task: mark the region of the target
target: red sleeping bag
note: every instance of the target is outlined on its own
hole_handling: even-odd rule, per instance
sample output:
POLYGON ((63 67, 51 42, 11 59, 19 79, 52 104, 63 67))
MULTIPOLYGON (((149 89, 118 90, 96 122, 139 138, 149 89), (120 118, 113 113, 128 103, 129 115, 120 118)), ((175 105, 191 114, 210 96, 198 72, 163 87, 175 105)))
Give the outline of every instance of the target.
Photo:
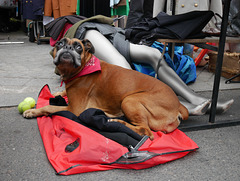
MULTIPOLYGON (((180 158, 186 155, 190 152, 194 151, 198 148, 197 144, 177 128, 174 132, 167 134, 160 132, 154 132, 154 140, 152 141, 146 136, 140 138, 140 140, 134 145, 125 146, 107 137, 106 137, 92 129, 76 121, 77 117, 66 111, 65 112, 48 116, 38 117, 37 120, 40 132, 48 158, 50 162, 58 174, 63 175, 68 175, 94 171, 107 170, 116 168, 127 169, 142 169, 151 167, 180 158), (71 116, 64 116, 66 112, 71 116), (71 119, 72 116, 75 119, 71 119)), ((49 105, 49 99, 54 98, 49 89, 48 85, 45 85, 40 92, 37 103, 37 108, 49 105)), ((124 137, 124 142, 128 139, 124 137)), ((119 134, 113 133, 115 136, 119 134)), ((122 128, 122 123, 120 127, 122 128)))

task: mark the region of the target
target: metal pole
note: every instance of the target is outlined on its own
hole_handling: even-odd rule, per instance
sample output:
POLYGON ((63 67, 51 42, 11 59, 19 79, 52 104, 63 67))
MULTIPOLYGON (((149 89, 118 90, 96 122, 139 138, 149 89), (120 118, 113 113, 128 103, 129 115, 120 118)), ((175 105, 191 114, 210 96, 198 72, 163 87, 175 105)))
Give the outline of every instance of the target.
POLYGON ((226 36, 226 32, 228 23, 228 18, 230 6, 230 1, 232 0, 225 0, 224 2, 223 17, 221 25, 221 31, 219 43, 219 47, 217 59, 216 65, 216 69, 215 73, 213 90, 212 95, 212 102, 210 112, 209 121, 210 123, 214 123, 215 121, 216 108, 218 96, 220 81, 221 73, 222 69, 222 65, 224 52, 226 36))

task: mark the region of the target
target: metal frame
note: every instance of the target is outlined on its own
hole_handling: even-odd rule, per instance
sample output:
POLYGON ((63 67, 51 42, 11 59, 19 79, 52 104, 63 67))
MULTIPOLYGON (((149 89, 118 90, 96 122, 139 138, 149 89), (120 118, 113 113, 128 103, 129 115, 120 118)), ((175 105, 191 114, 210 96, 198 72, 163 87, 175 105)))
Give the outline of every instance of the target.
POLYGON ((231 0, 225 0, 223 12, 223 17, 221 26, 221 30, 219 42, 218 53, 216 67, 212 95, 212 101, 209 118, 209 122, 207 123, 196 125, 191 125, 183 127, 182 130, 193 130, 206 129, 222 127, 238 125, 240 124, 240 119, 238 120, 228 120, 215 122, 216 111, 216 107, 218 98, 219 89, 222 67, 226 38, 226 34, 228 22, 228 18, 231 0))
MULTIPOLYGON (((215 122, 216 111, 216 107, 217 103, 219 90, 220 80, 222 68, 223 58, 226 39, 226 34, 228 22, 228 18, 231 0, 225 0, 224 3, 223 15, 221 27, 220 39, 218 40, 219 44, 218 48, 215 47, 213 50, 218 51, 217 61, 216 66, 212 96, 212 101, 209 118, 209 121, 200 124, 196 124, 180 125, 179 129, 182 130, 187 131, 191 131, 205 129, 216 128, 230 126, 239 125, 240 123, 240 119, 236 120, 228 120, 215 122)), ((190 40, 186 40, 180 41, 182 40, 161 39, 156 40, 160 42, 165 42, 165 47, 167 43, 188 43, 202 45, 202 44, 208 42, 204 40, 193 40, 195 39, 190 40)), ((239 39, 233 39, 233 41, 229 40, 228 42, 232 42, 236 43, 240 41, 239 39)), ((208 49, 212 49, 214 47, 210 46, 212 47, 208 47, 208 49)), ((216 42, 216 40, 213 41, 216 42)))
POLYGON ((226 84, 235 83, 240 83, 240 81, 236 81, 232 80, 238 77, 240 77, 240 74, 238 74, 230 78, 225 81, 226 84))
POLYGON ((212 95, 212 100, 210 112, 209 121, 210 123, 214 123, 215 122, 216 108, 218 97, 219 90, 220 80, 221 75, 223 58, 225 45, 226 38, 226 34, 228 22, 228 18, 230 6, 230 1, 232 0, 225 0, 223 12, 223 17, 221 26, 221 30, 219 44, 218 54, 217 58, 216 69, 215 73, 213 90, 212 95))

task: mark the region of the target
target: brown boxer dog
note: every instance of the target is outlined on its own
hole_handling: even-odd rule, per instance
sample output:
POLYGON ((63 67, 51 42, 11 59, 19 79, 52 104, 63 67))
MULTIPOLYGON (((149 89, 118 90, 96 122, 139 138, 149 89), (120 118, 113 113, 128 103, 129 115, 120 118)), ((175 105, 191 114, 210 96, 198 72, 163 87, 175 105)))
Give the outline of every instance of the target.
POLYGON ((186 120, 188 117, 188 110, 180 103, 178 98, 170 87, 157 79, 133 70, 129 70, 115 65, 109 64, 103 61, 100 61, 101 70, 93 72, 84 76, 76 77, 81 72, 91 59, 94 52, 94 48, 89 40, 70 39, 64 38, 56 44, 52 52, 53 57, 53 61, 59 71, 62 79, 65 83, 66 92, 61 93, 62 97, 65 93, 68 98, 68 106, 54 106, 50 105, 37 109, 31 109, 24 112, 22 116, 29 118, 46 115, 47 116, 52 113, 60 111, 67 110, 73 113, 77 116, 85 110, 89 108, 95 108, 103 110, 109 117, 115 117, 125 115, 130 122, 128 123, 118 119, 109 119, 109 121, 116 121, 125 125, 134 131, 141 135, 148 135, 152 141, 154 138, 152 131, 160 131, 168 133, 174 131, 179 125, 181 120, 186 120))

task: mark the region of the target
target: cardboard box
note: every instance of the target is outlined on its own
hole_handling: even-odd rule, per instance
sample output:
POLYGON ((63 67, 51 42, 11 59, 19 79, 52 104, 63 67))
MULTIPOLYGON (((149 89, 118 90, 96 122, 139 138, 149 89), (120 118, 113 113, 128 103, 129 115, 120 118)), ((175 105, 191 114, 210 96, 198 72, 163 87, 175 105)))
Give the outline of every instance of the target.
MULTIPOLYGON (((221 75, 226 78, 228 79, 240 73, 240 53, 224 53, 222 68, 222 70, 221 75)), ((210 72, 215 72, 216 68, 217 54, 218 56, 217 52, 210 52, 209 54, 208 52, 209 58, 209 63, 208 68, 210 72)), ((240 81, 240 77, 238 77, 233 80, 237 81, 240 81)))

